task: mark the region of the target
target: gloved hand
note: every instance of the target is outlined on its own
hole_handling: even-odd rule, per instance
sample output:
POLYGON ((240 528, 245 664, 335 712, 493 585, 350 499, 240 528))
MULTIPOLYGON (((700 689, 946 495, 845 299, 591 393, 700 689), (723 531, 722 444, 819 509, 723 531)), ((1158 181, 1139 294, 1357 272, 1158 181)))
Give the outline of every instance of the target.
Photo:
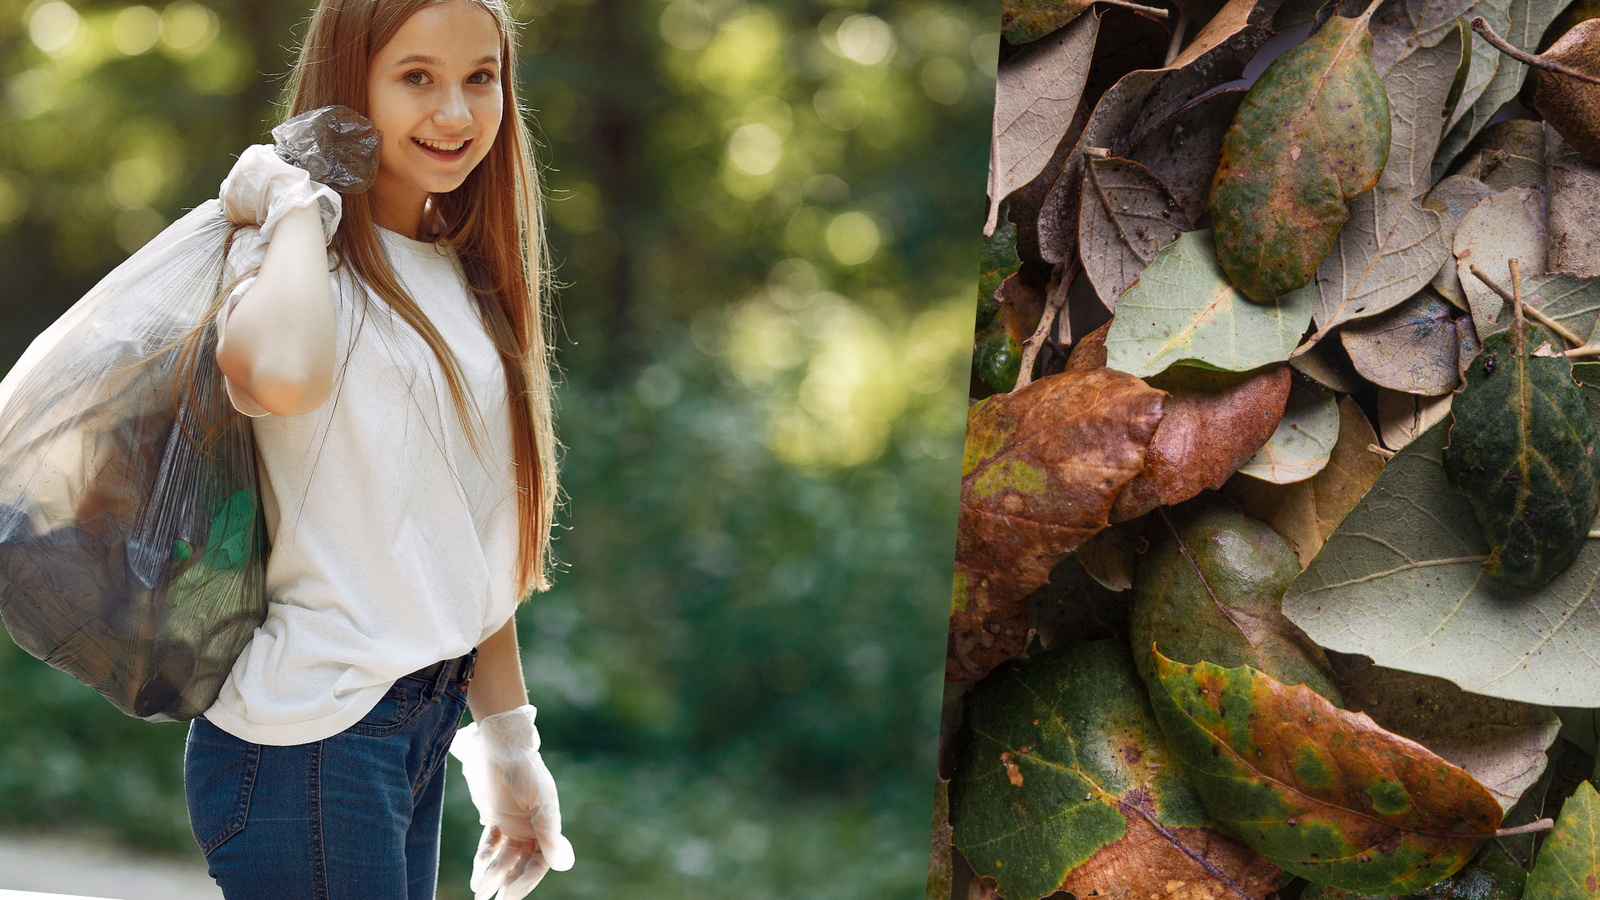
POLYGON ((476 855, 470 886, 479 900, 499 892, 499 900, 520 900, 532 891, 548 870, 567 871, 575 863, 571 843, 562 835, 559 805, 554 781, 538 752, 540 740, 534 724, 536 708, 528 705, 486 717, 457 731, 450 752, 461 761, 469 790, 485 830, 476 855))
POLYGON ((276 223, 292 209, 320 206, 325 242, 331 243, 342 214, 342 202, 339 194, 331 188, 311 180, 307 172, 280 159, 271 145, 253 145, 243 153, 221 186, 219 194, 225 217, 234 224, 259 226, 261 240, 269 243, 276 223))

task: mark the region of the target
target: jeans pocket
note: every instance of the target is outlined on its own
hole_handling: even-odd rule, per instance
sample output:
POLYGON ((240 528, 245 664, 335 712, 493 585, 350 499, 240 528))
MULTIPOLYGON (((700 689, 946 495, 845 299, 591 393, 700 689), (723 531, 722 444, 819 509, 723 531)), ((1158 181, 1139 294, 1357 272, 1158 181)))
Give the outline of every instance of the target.
POLYGON ((422 705, 420 689, 406 686, 402 680, 395 683, 366 715, 348 730, 371 736, 380 736, 391 732, 405 725, 415 716, 422 705))
POLYGON ((197 718, 192 722, 185 753, 184 785, 192 831, 204 854, 209 855, 217 847, 244 828, 248 815, 250 800, 260 762, 261 746, 231 736, 203 718, 197 718))

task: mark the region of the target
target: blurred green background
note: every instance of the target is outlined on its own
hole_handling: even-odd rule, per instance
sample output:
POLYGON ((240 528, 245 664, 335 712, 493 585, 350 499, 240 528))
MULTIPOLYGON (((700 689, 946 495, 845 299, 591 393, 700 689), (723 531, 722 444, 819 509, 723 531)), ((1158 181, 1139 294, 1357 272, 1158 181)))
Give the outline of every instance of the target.
MULTIPOLYGON (((923 892, 943 655, 999 11, 997 2, 837 0, 523 0, 523 97, 541 141, 560 291, 558 419, 570 502, 556 549, 566 566, 555 587, 518 613, 528 678, 579 866, 541 885, 539 897, 912 898, 923 892)), ((174 0, 166 4, 0 0, 0 370, 100 276, 187 209, 210 197, 242 147, 264 139, 309 3, 174 0)), ((160 853, 197 857, 180 793, 183 727, 128 720, 78 683, 0 641, 0 827, 71 830, 160 853)), ((479 826, 456 770, 446 815, 441 897, 463 897, 479 826)))

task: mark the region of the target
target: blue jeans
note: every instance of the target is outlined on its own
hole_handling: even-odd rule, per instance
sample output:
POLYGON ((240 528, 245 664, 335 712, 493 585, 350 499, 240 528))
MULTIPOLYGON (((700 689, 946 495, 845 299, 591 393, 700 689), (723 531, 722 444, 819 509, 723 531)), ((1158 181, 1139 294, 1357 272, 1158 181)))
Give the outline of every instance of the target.
POLYGON ((430 900, 435 892, 446 767, 443 762, 466 703, 463 688, 451 682, 436 690, 435 684, 409 676, 400 679, 359 723, 325 740, 293 746, 258 745, 240 740, 200 717, 192 721, 185 754, 185 787, 191 825, 214 878, 230 900, 430 900))

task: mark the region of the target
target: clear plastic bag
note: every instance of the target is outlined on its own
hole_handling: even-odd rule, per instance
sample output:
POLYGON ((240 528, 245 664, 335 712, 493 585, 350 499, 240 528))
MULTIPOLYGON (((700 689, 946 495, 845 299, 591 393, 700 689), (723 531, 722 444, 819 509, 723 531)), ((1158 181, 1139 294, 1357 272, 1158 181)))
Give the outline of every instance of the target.
MULTIPOLYGON (((223 290, 224 259, 234 228, 212 199, 173 224, 120 265, 33 342, 0 384, 0 619, 21 648, 92 687, 128 715, 153 721, 190 720, 210 706, 242 649, 265 616, 264 568, 267 549, 251 425, 230 405, 215 359, 217 306, 223 290)), ((336 188, 365 190, 375 171, 376 142, 370 124, 343 107, 329 107, 288 122, 295 163, 332 179, 336 188)))

